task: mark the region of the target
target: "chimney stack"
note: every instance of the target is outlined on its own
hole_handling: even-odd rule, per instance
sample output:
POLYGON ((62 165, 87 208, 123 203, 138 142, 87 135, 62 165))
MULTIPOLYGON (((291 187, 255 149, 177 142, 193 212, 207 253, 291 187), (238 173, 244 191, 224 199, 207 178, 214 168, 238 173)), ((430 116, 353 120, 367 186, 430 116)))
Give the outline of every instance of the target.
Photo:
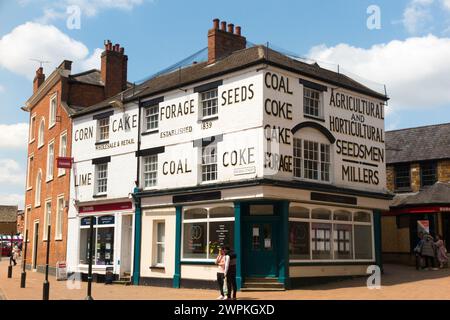
POLYGON ((45 74, 43 73, 43 69, 44 68, 40 67, 36 70, 36 74, 35 77, 33 81, 33 94, 37 92, 38 89, 42 84, 45 80, 45 74))
POLYGON ((213 19, 213 28, 208 31, 208 64, 213 63, 220 59, 225 57, 231 54, 235 51, 241 50, 246 48, 246 38, 241 35, 241 27, 237 25, 234 30, 234 24, 231 23, 227 25, 226 21, 222 21, 221 23, 219 19, 213 19), (220 30, 219 27, 219 21, 220 23, 220 30))
POLYGON ((124 53, 124 48, 117 44, 113 45, 110 40, 104 42, 105 49, 101 56, 101 76, 104 83, 105 98, 109 98, 126 89, 127 85, 127 65, 128 57, 124 53))

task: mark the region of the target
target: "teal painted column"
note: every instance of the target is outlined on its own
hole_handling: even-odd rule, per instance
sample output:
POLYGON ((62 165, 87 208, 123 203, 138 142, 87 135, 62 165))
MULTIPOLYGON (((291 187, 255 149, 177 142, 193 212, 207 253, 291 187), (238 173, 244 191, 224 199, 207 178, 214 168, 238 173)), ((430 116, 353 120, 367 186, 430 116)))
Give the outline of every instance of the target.
POLYGON ((173 287, 176 288, 180 288, 181 270, 181 247, 182 241, 181 237, 182 219, 182 207, 177 205, 176 210, 176 224, 175 247, 175 268, 173 280, 173 287))
POLYGON ((140 191, 136 187, 133 192, 133 197, 135 201, 135 213, 134 217, 135 221, 135 226, 134 230, 135 234, 134 241, 134 252, 133 273, 133 285, 139 285, 140 272, 141 252, 141 245, 142 223, 142 215, 140 198, 136 197, 136 194, 140 191))
POLYGON ((241 229, 241 202, 238 201, 234 203, 235 222, 234 227, 234 248, 236 256, 236 278, 237 290, 240 290, 242 286, 242 247, 241 234, 242 236, 241 229))
POLYGON ((373 212, 374 226, 374 234, 375 248, 375 252, 376 266, 377 264, 380 268, 382 273, 383 272, 382 255, 382 234, 381 221, 381 217, 382 215, 380 210, 374 210, 373 212))
POLYGON ((279 265, 279 282, 283 283, 286 289, 290 289, 289 266, 289 201, 282 201, 280 204, 280 221, 281 225, 279 229, 280 231, 278 250, 280 254, 279 265))

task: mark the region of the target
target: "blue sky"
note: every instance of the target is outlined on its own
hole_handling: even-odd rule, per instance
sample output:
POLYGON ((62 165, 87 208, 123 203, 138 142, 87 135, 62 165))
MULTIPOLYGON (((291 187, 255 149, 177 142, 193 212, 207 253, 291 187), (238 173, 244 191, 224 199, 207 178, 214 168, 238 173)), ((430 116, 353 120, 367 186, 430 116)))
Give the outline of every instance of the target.
POLYGON ((135 0, 62 0, 58 1, 38 0, 0 0, 0 203, 23 203, 26 163, 26 143, 28 114, 20 110, 32 92, 32 80, 37 64, 29 59, 34 58, 51 61, 43 67, 47 76, 64 59, 73 60, 75 72, 99 66, 99 55, 105 39, 123 45, 129 57, 128 80, 136 82, 174 63, 207 46, 207 31, 216 17, 241 26, 243 35, 253 43, 268 43, 305 57, 313 58, 328 66, 339 64, 342 69, 380 84, 386 84, 390 99, 386 122, 386 129, 394 129, 450 122, 450 18, 450 0, 387 0, 261 1, 215 1, 135 0), (366 24, 369 17, 367 7, 377 5, 381 12, 380 29, 369 29, 366 24), (75 4, 81 13, 79 29, 68 28, 67 22, 70 17, 66 10, 75 4))

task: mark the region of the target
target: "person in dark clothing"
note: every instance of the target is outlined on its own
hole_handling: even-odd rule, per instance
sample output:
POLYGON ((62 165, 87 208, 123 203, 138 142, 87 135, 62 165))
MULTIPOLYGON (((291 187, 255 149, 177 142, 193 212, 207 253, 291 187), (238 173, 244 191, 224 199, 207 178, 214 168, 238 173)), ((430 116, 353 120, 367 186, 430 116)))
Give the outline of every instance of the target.
POLYGON ((425 265, 428 271, 431 267, 434 270, 438 270, 435 266, 436 250, 433 237, 429 234, 428 233, 424 235, 424 236, 421 248, 421 254, 423 257, 425 261, 425 265))
POLYGON ((228 292, 227 293, 227 299, 230 299, 236 300, 237 285, 236 280, 236 255, 235 253, 231 251, 229 247, 225 247, 224 250, 226 258, 225 261, 225 275, 227 283, 228 292), (231 292, 233 292, 233 297, 231 298, 231 292))
POLYGON ((421 250, 423 241, 423 232, 419 232, 418 236, 419 238, 419 240, 415 248, 414 247, 414 251, 416 259, 416 269, 421 271, 423 258, 421 254, 421 250))

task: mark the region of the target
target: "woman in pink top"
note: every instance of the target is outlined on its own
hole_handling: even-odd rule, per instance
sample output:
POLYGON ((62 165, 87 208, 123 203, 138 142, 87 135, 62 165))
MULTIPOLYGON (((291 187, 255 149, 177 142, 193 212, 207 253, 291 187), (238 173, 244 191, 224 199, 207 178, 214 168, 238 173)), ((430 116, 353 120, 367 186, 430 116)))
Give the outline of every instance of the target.
POLYGON ((220 299, 220 300, 224 299, 224 291, 223 291, 225 272, 225 264, 226 260, 223 248, 219 248, 219 252, 215 262, 216 265, 218 265, 217 276, 217 280, 219 287, 220 293, 221 295, 216 299, 220 299))
POLYGON ((442 236, 438 235, 437 237, 437 241, 435 243, 437 251, 437 257, 440 264, 440 268, 443 268, 445 263, 449 262, 448 261, 447 252, 446 248, 442 239, 442 236))

